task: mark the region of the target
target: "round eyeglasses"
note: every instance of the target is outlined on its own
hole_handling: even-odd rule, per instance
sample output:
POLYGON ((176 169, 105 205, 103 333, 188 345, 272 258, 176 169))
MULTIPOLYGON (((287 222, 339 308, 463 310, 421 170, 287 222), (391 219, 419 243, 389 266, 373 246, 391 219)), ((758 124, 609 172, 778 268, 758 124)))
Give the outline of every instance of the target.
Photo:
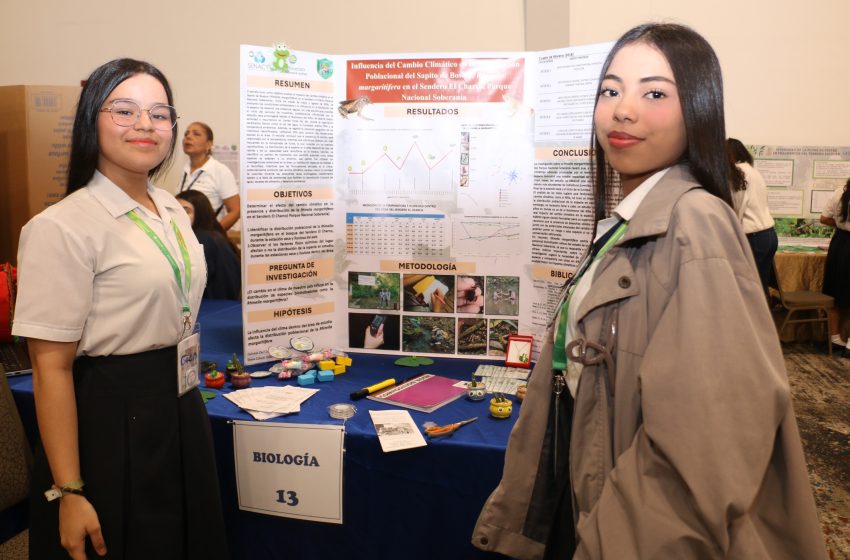
POLYGON ((177 122, 178 116, 174 107, 166 104, 156 104, 145 110, 141 109, 139 105, 133 101, 129 100, 114 100, 106 107, 100 110, 103 112, 109 112, 114 123, 119 126, 126 127, 134 126, 140 119, 143 111, 147 112, 151 123, 154 129, 163 131, 173 129, 177 122))

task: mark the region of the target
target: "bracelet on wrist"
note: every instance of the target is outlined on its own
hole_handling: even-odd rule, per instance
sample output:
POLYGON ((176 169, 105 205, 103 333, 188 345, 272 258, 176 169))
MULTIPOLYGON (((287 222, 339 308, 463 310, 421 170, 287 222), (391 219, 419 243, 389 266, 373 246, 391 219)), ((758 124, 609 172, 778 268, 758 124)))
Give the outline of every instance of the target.
POLYGON ((80 479, 79 479, 61 486, 52 485, 51 488, 44 492, 47 501, 52 501, 62 497, 68 494, 71 494, 83 496, 84 494, 83 488, 85 483, 80 479))

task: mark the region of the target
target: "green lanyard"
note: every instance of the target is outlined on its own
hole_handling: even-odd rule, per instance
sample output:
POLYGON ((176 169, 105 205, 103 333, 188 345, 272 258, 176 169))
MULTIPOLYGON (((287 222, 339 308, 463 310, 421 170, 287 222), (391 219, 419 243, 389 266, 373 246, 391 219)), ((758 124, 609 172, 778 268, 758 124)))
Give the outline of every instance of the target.
POLYGON ((586 266, 580 268, 579 272, 572 285, 559 310, 560 315, 556 335, 552 358, 553 362, 553 370, 564 371, 567 366, 566 347, 565 349, 568 320, 568 313, 570 302, 576 286, 577 286, 582 275, 590 268, 590 264, 599 260, 624 234, 628 226, 628 221, 623 221, 613 232, 604 243, 595 253, 588 257, 586 266))
POLYGON ((126 214, 135 224, 140 229, 152 240, 167 259, 172 269, 182 297, 182 312, 184 324, 184 335, 191 324, 191 310, 189 304, 189 292, 191 285, 191 264, 189 252, 183 237, 179 229, 172 218, 171 225, 178 243, 184 263, 184 267, 185 281, 181 278, 179 268, 175 260, 170 251, 157 234, 149 227, 147 223, 136 214, 135 210, 131 210, 126 214))

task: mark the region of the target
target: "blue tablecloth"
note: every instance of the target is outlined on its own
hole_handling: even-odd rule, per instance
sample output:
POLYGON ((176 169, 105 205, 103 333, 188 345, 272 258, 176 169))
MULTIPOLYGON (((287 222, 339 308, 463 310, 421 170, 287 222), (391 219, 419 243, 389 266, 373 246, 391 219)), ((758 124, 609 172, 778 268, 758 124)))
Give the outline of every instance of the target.
MULTIPOLYGON (((207 405, 213 429, 220 482, 232 559, 271 559, 451 559, 504 558, 500 555, 481 552, 470 545, 471 533, 480 508, 500 479, 507 440, 518 411, 508 421, 489 418, 487 401, 473 402, 461 398, 430 414, 409 411, 418 426, 427 421, 445 424, 475 416, 480 418, 448 438, 430 440, 427 447, 383 454, 367 410, 389 409, 385 405, 366 399, 356 401, 357 414, 345 423, 344 498, 343 525, 334 525, 268 516, 239 510, 235 478, 231 419, 253 419, 220 394, 233 390, 227 385, 207 405)), ((312 386, 321 390, 302 405, 300 413, 268 422, 338 424, 342 421, 330 418, 326 409, 331 403, 350 402, 349 393, 389 377, 406 378, 421 371, 467 380, 480 362, 456 359, 436 359, 434 365, 411 369, 394 365, 397 356, 352 354, 353 366, 333 381, 312 386)), ((202 327, 202 360, 214 360, 222 367, 234 351, 241 357, 242 337, 241 306, 236 302, 204 301, 199 317, 202 327)), ((30 438, 36 437, 31 377, 25 376, 9 380, 30 438)), ((283 384, 272 377, 252 380, 252 386, 283 384)), ((269 368, 267 364, 246 367, 250 371, 269 368)))

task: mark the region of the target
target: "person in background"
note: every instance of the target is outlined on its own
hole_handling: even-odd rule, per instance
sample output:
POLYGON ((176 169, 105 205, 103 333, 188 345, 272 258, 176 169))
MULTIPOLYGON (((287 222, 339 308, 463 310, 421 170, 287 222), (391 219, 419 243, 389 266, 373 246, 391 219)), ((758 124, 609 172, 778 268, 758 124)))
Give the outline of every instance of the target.
POLYGON ((850 335, 846 340, 841 337, 840 332, 841 326, 846 323, 850 314, 850 178, 845 185, 836 189, 829 202, 825 207, 820 218, 820 222, 835 228, 828 250, 824 276, 823 293, 832 296, 835 300, 835 306, 830 313, 830 332, 833 344, 845 346, 844 357, 850 357, 850 335))
POLYGON ((809 482, 779 341, 746 240, 732 209, 728 179, 721 71, 716 55, 705 39, 687 26, 651 23, 632 28, 616 42, 603 65, 594 112, 592 146, 596 239, 567 289, 544 344, 507 448, 502 481, 485 504, 472 537, 473 545, 517 558, 629 559, 633 558, 718 559, 737 558, 826 559, 826 550, 809 482), (608 216, 608 200, 620 185, 625 197, 608 216))
POLYGON ((29 549, 31 558, 84 560, 106 555, 113 559, 223 559, 228 558, 210 425, 201 395, 196 387, 178 396, 178 342, 190 342, 207 274, 203 252, 180 205, 170 193, 154 187, 152 180, 167 168, 173 154, 177 116, 169 83, 158 69, 145 62, 125 58, 111 61, 93 71, 82 90, 73 126, 66 197, 34 217, 22 230, 19 248, 19 288, 13 334, 27 338, 33 365, 33 385, 40 440, 36 453, 30 502, 29 549))
POLYGON ((178 191, 196 190, 207 196, 216 215, 225 231, 229 230, 238 220, 240 215, 240 194, 234 175, 226 166, 212 157, 213 131, 207 124, 200 122, 193 122, 186 129, 183 140, 183 152, 190 157, 185 167, 178 191))
POLYGON ((194 233, 204 249, 208 275, 207 283, 204 292, 204 298, 236 300, 241 300, 241 273, 239 251, 228 238, 220 223, 216 220, 214 211, 207 198, 200 191, 188 190, 179 193, 176 197, 190 219, 194 233))
POLYGON ((733 204, 748 240, 765 294, 767 292, 773 269, 773 259, 778 247, 778 237, 774 228, 774 222, 768 206, 768 193, 766 183, 760 173, 753 166, 753 157, 739 139, 729 138, 726 142, 727 155, 732 169, 732 190, 733 204))

